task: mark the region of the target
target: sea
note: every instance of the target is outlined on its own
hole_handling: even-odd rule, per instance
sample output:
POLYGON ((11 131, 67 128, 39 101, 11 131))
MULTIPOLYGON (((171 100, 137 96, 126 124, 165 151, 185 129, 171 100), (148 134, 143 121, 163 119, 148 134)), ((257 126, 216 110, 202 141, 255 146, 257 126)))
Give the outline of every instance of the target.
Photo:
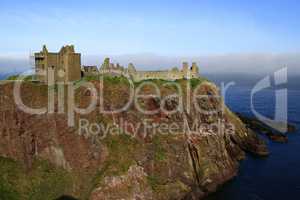
MULTIPOLYGON (((252 98, 255 111, 271 119, 275 117, 276 100, 275 96, 277 91, 281 89, 287 89, 288 93, 288 122, 296 125, 298 129, 295 133, 288 133, 288 144, 283 144, 270 141, 262 135, 261 138, 265 140, 271 153, 269 157, 262 158, 247 154, 247 158, 241 162, 238 175, 232 180, 224 185, 215 193, 209 196, 206 200, 271 200, 296 199, 300 199, 300 108, 300 77, 295 77, 288 75, 288 84, 279 86, 272 86, 256 93, 252 98)), ((249 77, 241 75, 236 76, 224 75, 206 75, 217 84, 223 83, 225 84, 232 81, 236 84, 229 88, 224 96, 227 106, 232 110, 248 116, 254 116, 254 113, 250 106, 251 92, 260 79, 265 77, 249 77)))

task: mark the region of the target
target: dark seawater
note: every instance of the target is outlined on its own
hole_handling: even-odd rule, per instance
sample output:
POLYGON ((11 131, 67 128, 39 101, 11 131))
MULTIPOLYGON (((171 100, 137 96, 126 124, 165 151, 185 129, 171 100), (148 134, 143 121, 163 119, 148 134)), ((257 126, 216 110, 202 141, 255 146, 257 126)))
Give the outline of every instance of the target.
POLYGON ((9 78, 10 74, 6 73, 2 73, 4 74, 0 74, 0 81, 3 80, 7 79, 8 76, 9 78))
MULTIPOLYGON (((298 132, 288 134, 289 140, 288 144, 275 143, 264 138, 267 142, 271 155, 266 158, 259 158, 248 155, 246 160, 241 162, 240 170, 238 176, 234 179, 220 188, 218 192, 208 197, 208 200, 277 200, 288 199, 300 199, 300 130, 300 88, 291 87, 288 91, 288 121, 298 126, 298 132)), ((253 115, 250 108, 250 94, 253 84, 239 84, 229 89, 226 95, 226 104, 234 111, 249 115, 253 115)), ((262 114, 269 117, 273 117, 275 108, 275 89, 268 89, 261 91, 254 96, 254 101, 255 109, 262 114)))
POLYGON ((0 80, 4 80, 5 79, 5 75, 0 74, 0 80))

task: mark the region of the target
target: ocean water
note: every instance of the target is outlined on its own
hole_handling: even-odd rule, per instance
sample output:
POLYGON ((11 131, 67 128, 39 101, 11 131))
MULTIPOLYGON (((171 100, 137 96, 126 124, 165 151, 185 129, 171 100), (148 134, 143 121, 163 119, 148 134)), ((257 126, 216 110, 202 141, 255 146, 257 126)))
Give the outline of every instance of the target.
POLYGON ((0 73, 0 81, 3 80, 4 80, 12 74, 8 73, 0 73))
MULTIPOLYGON (((237 177, 220 188, 217 193, 213 194, 208 197, 208 200, 271 200, 294 199, 300 199, 300 130, 300 87, 299 90, 294 87, 289 89, 288 90, 288 121, 296 125, 298 129, 296 133, 292 133, 288 134, 289 142, 285 144, 276 143, 268 140, 262 136, 261 137, 266 140, 268 146, 271 153, 269 157, 265 158, 260 158, 249 155, 248 154, 246 160, 242 161, 240 166, 240 170, 237 177)), ((250 84, 240 84, 229 89, 226 95, 226 103, 233 111, 242 113, 251 116, 253 113, 250 108, 250 96, 252 85, 250 84)), ((274 117, 275 111, 275 89, 267 89, 261 91, 255 95, 253 99, 254 103, 254 107, 257 112, 269 117, 274 117)))
POLYGON ((5 79, 6 76, 2 74, 0 74, 0 81, 5 79))

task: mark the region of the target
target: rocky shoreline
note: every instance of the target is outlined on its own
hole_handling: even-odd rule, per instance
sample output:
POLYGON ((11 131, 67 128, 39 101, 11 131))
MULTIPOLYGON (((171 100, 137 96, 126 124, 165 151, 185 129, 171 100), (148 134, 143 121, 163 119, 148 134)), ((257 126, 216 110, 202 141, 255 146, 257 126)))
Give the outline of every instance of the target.
MULTIPOLYGON (((240 113, 236 113, 237 116, 250 128, 263 135, 268 136, 266 137, 272 141, 282 143, 286 143, 288 142, 288 138, 287 134, 296 132, 297 128, 296 126, 290 123, 287 124, 287 131, 284 133, 281 132, 276 130, 275 129, 270 127, 256 118, 254 117, 249 117, 244 115, 240 113)), ((279 127, 281 123, 282 122, 274 122, 277 123, 279 127)))

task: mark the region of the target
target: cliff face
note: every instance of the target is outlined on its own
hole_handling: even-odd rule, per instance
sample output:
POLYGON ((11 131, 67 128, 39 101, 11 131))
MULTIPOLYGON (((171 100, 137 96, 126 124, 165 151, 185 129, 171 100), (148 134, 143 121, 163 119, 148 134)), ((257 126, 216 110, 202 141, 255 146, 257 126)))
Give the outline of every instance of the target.
MULTIPOLYGON (((125 112, 117 114, 101 114, 98 109, 86 115, 75 114, 76 127, 71 128, 67 126, 67 114, 56 114, 31 115, 20 111, 14 102, 12 93, 13 89, 13 83, 0 86, 1 103, 0 112, 0 152, 2 165, 9 168, 0 168, 2 175, 0 187, 8 193, 12 191, 18 194, 17 199, 36 199, 45 192, 45 187, 54 192, 44 198, 54 199, 64 195, 71 195, 80 199, 90 199, 94 200, 113 199, 199 199, 216 190, 218 186, 234 177, 238 171, 239 161, 245 157, 245 151, 260 155, 267 155, 266 145, 232 113, 226 107, 224 111, 211 114, 196 113, 195 108, 191 107, 190 112, 185 111, 181 113, 167 114, 160 112, 150 115, 139 113, 133 105, 125 112), (112 124, 118 125, 118 134, 109 134, 105 137, 96 134, 78 133, 78 122, 82 117, 91 123, 112 124), (175 134, 167 131, 157 134, 145 128, 144 120, 157 124, 179 124, 175 134), (208 125, 222 122, 223 131, 207 127, 200 130, 201 134, 191 128, 195 122, 208 125), (130 126, 122 126, 124 119, 130 124, 142 124, 140 130, 130 126), (18 170, 17 175, 11 175, 11 164, 7 163, 14 163, 18 170), (29 182, 32 177, 39 181, 29 182), (48 163, 45 170, 45 166, 44 162, 48 163)), ((124 104, 129 95, 126 89, 126 85, 119 82, 112 82, 104 90, 104 108, 117 107, 124 104)), ((22 86, 22 98, 25 104, 35 107, 46 105, 47 99, 47 90, 46 86, 27 83, 22 86)), ((199 105, 207 110, 213 110, 222 104, 222 100, 213 98, 199 101, 199 105)), ((77 94, 77 104, 84 108, 91 97, 84 88, 80 88, 77 94)), ((199 94, 211 95, 218 94, 218 89, 212 84, 207 82, 199 89, 199 94)), ((155 98, 142 100, 141 105, 148 110, 159 108, 159 100, 155 98)), ((164 103, 168 110, 178 106, 178 100, 170 99, 164 103)), ((174 88, 160 85, 163 97, 174 92, 174 88)), ((152 91, 150 87, 143 87, 144 92, 152 91)), ((186 85, 186 81, 179 81, 182 86, 186 85)), ((184 93, 185 98, 190 94, 184 93)), ((184 99, 183 105, 188 104, 184 99)))

